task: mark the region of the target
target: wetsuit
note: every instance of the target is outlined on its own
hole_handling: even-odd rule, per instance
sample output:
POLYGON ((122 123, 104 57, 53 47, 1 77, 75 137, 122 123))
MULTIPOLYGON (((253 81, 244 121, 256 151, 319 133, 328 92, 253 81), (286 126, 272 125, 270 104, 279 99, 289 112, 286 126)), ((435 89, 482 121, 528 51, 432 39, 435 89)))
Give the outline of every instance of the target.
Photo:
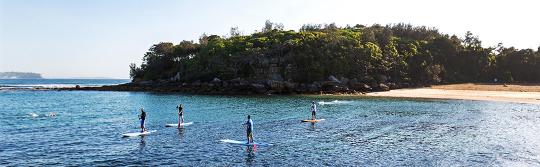
POLYGON ((178 122, 179 127, 181 123, 184 123, 183 116, 184 112, 182 107, 180 106, 177 108, 179 109, 178 114, 179 115, 178 122))
POLYGON ((312 119, 315 120, 316 118, 316 111, 317 109, 316 104, 313 103, 311 107, 312 115, 312 119))
POLYGON ((142 128, 144 132, 145 127, 144 126, 146 116, 146 112, 142 111, 141 115, 140 116, 140 120, 141 130, 142 128))
POLYGON ((246 136, 248 139, 248 143, 250 142, 250 138, 252 143, 253 141, 253 121, 251 119, 247 119, 249 120, 244 124, 247 126, 246 129, 246 135, 248 136, 246 136))

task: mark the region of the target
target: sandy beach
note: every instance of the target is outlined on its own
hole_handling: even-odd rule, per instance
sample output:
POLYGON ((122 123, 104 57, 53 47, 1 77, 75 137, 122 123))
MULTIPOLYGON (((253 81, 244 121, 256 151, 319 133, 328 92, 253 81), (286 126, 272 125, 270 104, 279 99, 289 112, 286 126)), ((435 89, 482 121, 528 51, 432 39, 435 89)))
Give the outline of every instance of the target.
POLYGON ((441 99, 452 99, 475 100, 511 102, 533 104, 540 104, 540 86, 536 85, 510 85, 480 84, 452 84, 450 85, 440 85, 423 88, 393 90, 385 92, 378 92, 368 93, 367 96, 382 97, 399 97, 418 98, 441 99))

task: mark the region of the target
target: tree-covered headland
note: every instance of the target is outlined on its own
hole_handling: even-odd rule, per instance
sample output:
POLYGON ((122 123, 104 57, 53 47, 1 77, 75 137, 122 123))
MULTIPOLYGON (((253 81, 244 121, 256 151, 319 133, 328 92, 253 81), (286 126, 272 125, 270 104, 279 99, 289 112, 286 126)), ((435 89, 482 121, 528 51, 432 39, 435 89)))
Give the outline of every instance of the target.
POLYGON ((164 42, 153 45, 145 55, 140 66, 132 64, 130 73, 133 83, 175 83, 181 86, 199 86, 207 84, 205 89, 220 91, 231 89, 243 89, 238 86, 251 87, 246 89, 262 92, 270 91, 279 92, 312 92, 329 90, 334 91, 368 91, 372 89, 383 89, 446 83, 479 82, 540 82, 540 51, 531 49, 517 49, 513 47, 505 47, 501 44, 490 47, 483 47, 479 38, 468 31, 463 38, 444 34, 433 28, 403 24, 397 24, 382 26, 377 24, 370 26, 359 25, 339 27, 334 24, 310 24, 302 26, 299 31, 283 30, 283 25, 267 21, 262 30, 248 35, 242 35, 237 28, 232 28, 229 36, 202 35, 198 42, 182 41, 177 44, 164 42))

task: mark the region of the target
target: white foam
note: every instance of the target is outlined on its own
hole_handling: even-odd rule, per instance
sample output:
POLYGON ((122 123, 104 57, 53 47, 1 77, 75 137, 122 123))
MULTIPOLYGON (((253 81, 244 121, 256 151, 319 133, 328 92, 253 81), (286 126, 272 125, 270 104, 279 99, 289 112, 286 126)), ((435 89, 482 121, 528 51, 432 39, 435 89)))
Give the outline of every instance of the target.
POLYGON ((336 100, 328 102, 322 101, 318 102, 318 104, 323 105, 329 105, 342 104, 346 104, 352 102, 350 101, 345 101, 336 100))
POLYGON ((38 117, 39 115, 35 113, 29 113, 29 116, 32 117, 38 117))

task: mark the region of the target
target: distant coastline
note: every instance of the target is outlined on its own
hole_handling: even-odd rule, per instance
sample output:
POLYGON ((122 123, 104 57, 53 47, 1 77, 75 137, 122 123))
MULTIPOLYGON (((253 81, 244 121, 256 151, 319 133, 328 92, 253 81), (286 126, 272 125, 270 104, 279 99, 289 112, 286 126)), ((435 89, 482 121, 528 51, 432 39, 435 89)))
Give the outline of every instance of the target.
POLYGON ((42 74, 37 73, 27 72, 0 72, 0 79, 43 79, 41 75, 42 74))
POLYGON ((64 88, 86 87, 98 87, 106 85, 116 85, 130 82, 126 79, 60 79, 42 78, 40 79, 0 79, 0 90, 48 90, 64 88))

